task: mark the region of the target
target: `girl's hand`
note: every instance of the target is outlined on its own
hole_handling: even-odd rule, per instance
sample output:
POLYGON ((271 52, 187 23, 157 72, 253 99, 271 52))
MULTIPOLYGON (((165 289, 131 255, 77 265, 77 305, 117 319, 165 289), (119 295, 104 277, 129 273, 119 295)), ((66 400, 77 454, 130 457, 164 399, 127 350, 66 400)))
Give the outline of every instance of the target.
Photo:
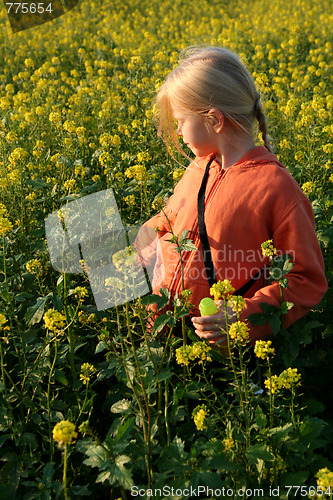
MULTIPOLYGON (((212 346, 220 346, 227 343, 227 335, 221 329, 226 330, 226 320, 224 310, 220 309, 216 314, 212 315, 193 317, 191 319, 196 333, 200 338, 207 339, 212 346)), ((236 321, 237 318, 233 311, 228 307, 228 323, 229 325, 236 321)), ((219 301, 218 304, 220 307, 223 305, 223 301, 219 301)))

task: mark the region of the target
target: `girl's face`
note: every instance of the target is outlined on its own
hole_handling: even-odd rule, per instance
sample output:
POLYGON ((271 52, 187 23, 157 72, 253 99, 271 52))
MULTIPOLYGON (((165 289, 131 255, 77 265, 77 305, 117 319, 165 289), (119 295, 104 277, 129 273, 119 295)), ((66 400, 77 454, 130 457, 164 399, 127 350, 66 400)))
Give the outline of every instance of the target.
POLYGON ((216 135, 205 126, 205 119, 199 115, 190 114, 183 110, 178 109, 173 111, 173 115, 177 122, 177 135, 183 138, 183 142, 191 149, 195 156, 206 156, 209 154, 218 152, 217 146, 216 135))

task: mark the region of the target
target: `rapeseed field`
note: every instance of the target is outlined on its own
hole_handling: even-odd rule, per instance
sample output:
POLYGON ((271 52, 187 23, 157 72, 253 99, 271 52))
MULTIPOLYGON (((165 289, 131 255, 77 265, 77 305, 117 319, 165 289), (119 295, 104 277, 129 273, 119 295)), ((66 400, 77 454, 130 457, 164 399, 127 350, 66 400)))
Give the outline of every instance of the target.
MULTIPOLYGON (((0 10, 0 295, 0 498, 42 500, 60 498, 189 498, 201 493, 201 498, 293 498, 333 498, 332 358, 332 331, 333 166, 332 7, 330 0, 261 1, 187 0, 118 0, 94 1, 82 0, 69 13, 43 25, 13 34, 4 4, 0 10), (63 273, 52 268, 45 232, 45 218, 72 201, 112 188, 123 225, 139 226, 162 207, 184 172, 184 158, 169 156, 153 125, 153 100, 159 85, 178 61, 180 52, 190 45, 222 45, 238 53, 252 73, 263 102, 274 152, 295 178, 313 205, 318 239, 324 256, 329 289, 321 304, 288 330, 256 348, 266 383, 260 391, 246 369, 246 349, 239 343, 221 376, 228 387, 226 393, 214 388, 208 363, 218 355, 195 343, 185 346, 171 332, 188 311, 190 297, 185 293, 175 301, 173 313, 156 326, 150 339, 146 330, 148 296, 104 310, 97 310, 87 274, 63 273), (170 331, 162 341, 159 335, 165 325, 170 331)), ((175 245, 186 250, 186 241, 175 237, 175 245)), ((158 304, 162 310, 170 298, 165 293, 158 304)))

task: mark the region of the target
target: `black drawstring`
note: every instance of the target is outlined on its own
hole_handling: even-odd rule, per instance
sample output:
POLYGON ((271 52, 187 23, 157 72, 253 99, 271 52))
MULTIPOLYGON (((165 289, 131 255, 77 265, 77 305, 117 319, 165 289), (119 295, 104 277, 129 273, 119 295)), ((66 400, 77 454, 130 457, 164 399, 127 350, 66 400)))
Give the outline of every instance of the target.
MULTIPOLYGON (((213 157, 207 164, 206 168, 198 194, 197 208, 198 212, 198 220, 199 234, 201 242, 204 261, 207 277, 210 287, 216 282, 216 276, 213 262, 205 224, 205 194, 210 165, 215 158, 213 157)), ((258 273, 233 294, 235 295, 239 295, 243 296, 252 286, 260 276, 263 269, 261 269, 258 273)))
POLYGON ((211 252, 207 234, 205 222, 204 218, 205 208, 205 194, 209 170, 211 164, 215 158, 213 157, 208 163, 205 171, 199 191, 198 196, 198 201, 197 205, 198 209, 198 220, 199 234, 202 246, 202 250, 204 258, 204 262, 207 276, 210 287, 216 282, 216 278, 214 266, 212 260, 211 252))

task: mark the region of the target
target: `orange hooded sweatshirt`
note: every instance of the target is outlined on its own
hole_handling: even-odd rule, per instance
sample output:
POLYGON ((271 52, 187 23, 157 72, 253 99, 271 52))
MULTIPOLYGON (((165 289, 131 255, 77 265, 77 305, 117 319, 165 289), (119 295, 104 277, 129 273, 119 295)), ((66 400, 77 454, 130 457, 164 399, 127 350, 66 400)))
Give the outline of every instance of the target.
MULTIPOLYGON (((320 302, 327 289, 322 254, 315 233, 314 218, 311 204, 296 182, 275 156, 259 145, 250 150, 237 162, 225 170, 214 159, 210 167, 205 198, 205 223, 217 280, 229 279, 236 291, 249 281, 269 260, 262 257, 261 243, 272 238, 278 252, 282 254, 289 253, 295 266, 287 276, 289 288, 284 289, 284 300, 295 304, 285 317, 285 327, 289 326, 320 302)), ((197 198, 207 162, 215 155, 203 158, 197 158, 189 165, 168 201, 164 210, 175 234, 179 235, 186 229, 198 250, 181 253, 184 264, 184 286, 193 292, 190 299, 197 309, 201 299, 211 294, 204 264, 198 229, 197 198)), ((155 267, 156 275, 161 275, 160 268, 163 258, 164 278, 152 291, 158 294, 161 287, 168 288, 173 296, 181 291, 181 271, 179 257, 174 244, 170 243, 171 234, 168 221, 162 211, 144 224, 152 229, 158 227, 161 254, 155 267)), ((260 303, 266 303, 280 307, 280 290, 277 282, 269 284, 263 273, 245 295, 245 307, 240 318, 245 319, 253 313, 261 313, 260 303)), ((251 341, 264 338, 271 333, 270 325, 254 326, 249 322, 251 341)), ((199 315, 196 309, 193 314, 199 315)))

